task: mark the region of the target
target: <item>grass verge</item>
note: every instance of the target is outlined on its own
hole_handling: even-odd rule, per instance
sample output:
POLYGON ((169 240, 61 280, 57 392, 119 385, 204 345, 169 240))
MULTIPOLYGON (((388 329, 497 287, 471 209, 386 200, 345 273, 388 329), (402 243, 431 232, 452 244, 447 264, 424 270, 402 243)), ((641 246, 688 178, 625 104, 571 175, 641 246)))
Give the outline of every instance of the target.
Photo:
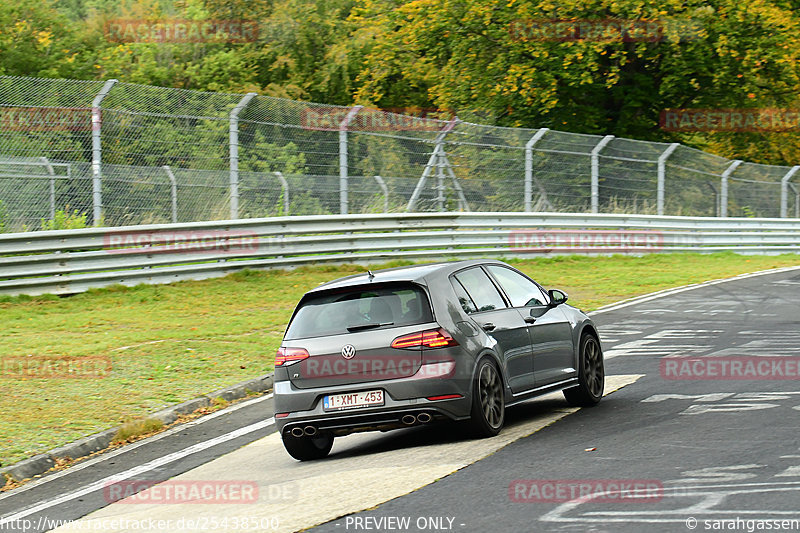
MULTIPOLYGON (((3 466, 90 434, 132 420, 164 407, 270 372, 288 317, 302 294, 322 282, 366 270, 363 265, 314 266, 290 271, 242 271, 220 279, 177 283, 159 286, 112 287, 63 298, 50 296, 5 298, 0 301, 5 333, 0 339, 0 458, 3 466), (7 370, 27 358, 53 362, 74 359, 98 359, 109 362, 109 371, 92 378, 46 379, 21 377, 7 370)), ((544 285, 561 288, 570 294, 570 303, 587 311, 609 303, 662 289, 776 267, 800 265, 800 255, 750 256, 723 254, 657 254, 641 257, 592 257, 574 256, 508 261, 544 285)))

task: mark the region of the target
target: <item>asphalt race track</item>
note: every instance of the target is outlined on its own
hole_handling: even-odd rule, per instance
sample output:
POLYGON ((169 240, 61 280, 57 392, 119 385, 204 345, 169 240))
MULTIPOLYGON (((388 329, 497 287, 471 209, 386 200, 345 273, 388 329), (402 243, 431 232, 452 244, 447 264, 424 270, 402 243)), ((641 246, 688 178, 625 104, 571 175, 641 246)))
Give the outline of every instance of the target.
POLYGON ((301 464, 288 457, 273 430, 271 397, 262 397, 112 453, 105 454, 0 496, 0 531, 38 532, 54 529, 57 520, 83 519, 55 531, 292 531, 317 526, 313 531, 511 531, 715 531, 800 530, 800 304, 800 269, 787 269, 766 275, 751 276, 646 298, 592 315, 600 330, 606 356, 607 396, 596 408, 570 409, 559 394, 543 397, 508 411, 508 427, 495 439, 469 440, 453 426, 423 427, 380 434, 364 434, 338 439, 328 460, 301 464), (256 497, 199 504, 190 500, 171 501, 162 487, 170 485, 235 482, 256 490, 256 497), (114 481, 167 481, 166 485, 157 485, 131 499, 110 504, 108 485, 114 481))

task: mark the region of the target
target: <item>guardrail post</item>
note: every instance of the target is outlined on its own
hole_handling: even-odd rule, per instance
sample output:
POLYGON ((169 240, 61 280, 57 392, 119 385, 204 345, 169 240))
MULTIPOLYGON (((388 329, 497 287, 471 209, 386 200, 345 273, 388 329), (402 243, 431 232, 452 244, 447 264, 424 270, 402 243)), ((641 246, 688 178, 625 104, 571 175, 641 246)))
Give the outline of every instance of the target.
POLYGON ((789 183, 791 179, 798 170, 800 170, 800 165, 796 165, 789 170, 786 175, 782 178, 781 183, 780 212, 780 217, 785 219, 788 215, 788 190, 790 183, 789 183))
POLYGON ((532 209, 532 199, 533 165, 533 148, 536 143, 543 138, 545 134, 549 131, 549 128, 540 128, 525 145, 525 166, 524 189, 524 211, 529 213, 532 209))
POLYGON ((102 122, 101 111, 101 105, 103 100, 118 81, 114 78, 106 81, 100 91, 95 97, 92 102, 91 116, 92 128, 92 161, 93 191, 92 195, 93 199, 93 225, 98 226, 102 218, 102 160, 101 127, 102 122))
POLYGON ((599 155, 602 150, 610 141, 614 139, 614 135, 607 135, 601 139, 598 143, 592 150, 590 155, 591 157, 591 212, 594 214, 598 213, 599 209, 599 155))
POLYGON ((340 214, 347 214, 349 210, 348 157, 348 143, 347 128, 353 119, 364 106, 354 106, 347 114, 341 122, 339 126, 339 158, 340 192, 340 214))
POLYGON ((171 217, 173 223, 177 223, 177 184, 176 179, 169 165, 161 166, 165 171, 170 181, 171 189, 171 217))
POLYGON ((388 213, 389 209, 389 197, 388 199, 389 193, 388 188, 381 176, 375 174, 374 178, 383 192, 384 196, 384 213, 388 213))
POLYGON ((252 92, 246 94, 234 108, 229 115, 229 148, 230 170, 229 180, 230 190, 230 219, 239 219, 239 130, 238 126, 240 114, 249 103, 257 94, 252 92))
POLYGON ((288 182, 280 171, 275 171, 274 174, 279 180, 281 183, 283 195, 283 216, 289 216, 290 207, 289 190, 288 182))
POLYGON ((734 160, 723 173, 721 177, 721 187, 720 202, 719 217, 728 217, 728 179, 733 173, 738 166, 742 164, 742 160, 734 160))
POLYGON ((671 143, 666 149, 658 158, 657 167, 657 215, 664 215, 665 184, 666 170, 666 161, 681 143, 671 143))

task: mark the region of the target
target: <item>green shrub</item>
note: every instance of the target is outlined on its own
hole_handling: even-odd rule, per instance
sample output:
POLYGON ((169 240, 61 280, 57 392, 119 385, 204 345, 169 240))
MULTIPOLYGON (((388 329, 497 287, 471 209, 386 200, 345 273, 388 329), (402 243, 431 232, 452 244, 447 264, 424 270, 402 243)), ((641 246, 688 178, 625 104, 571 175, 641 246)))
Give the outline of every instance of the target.
POLYGON ((51 220, 41 219, 41 230, 47 230, 77 229, 88 227, 86 213, 79 213, 77 209, 69 213, 69 205, 63 210, 57 210, 55 213, 55 217, 51 220))

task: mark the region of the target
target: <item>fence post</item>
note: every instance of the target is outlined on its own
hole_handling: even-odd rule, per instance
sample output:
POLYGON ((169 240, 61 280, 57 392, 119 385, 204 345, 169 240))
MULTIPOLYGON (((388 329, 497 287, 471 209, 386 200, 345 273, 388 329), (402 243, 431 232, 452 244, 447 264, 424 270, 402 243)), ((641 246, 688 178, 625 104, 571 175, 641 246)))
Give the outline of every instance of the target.
POLYGON ((382 190, 384 194, 384 212, 388 214, 389 208, 389 193, 388 188, 384 181, 380 175, 375 175, 374 178, 382 190))
POLYGON ((598 213, 599 209, 599 155, 602 150, 614 137, 613 135, 607 135, 601 139, 591 152, 591 212, 594 214, 598 213))
POLYGON ((446 163, 445 168, 451 178, 453 182, 453 185, 459 197, 459 207, 461 211, 470 211, 469 205, 462 188, 450 164, 445 155, 442 155, 443 159, 446 163))
POLYGON ((434 141, 435 147, 417 184, 406 207, 406 211, 409 212, 414 208, 419 197, 423 189, 427 179, 434 167, 439 161, 438 157, 443 154, 443 142, 445 137, 460 121, 457 116, 448 122, 438 134, 434 141))
POLYGON ((712 181, 710 180, 706 182, 706 183, 712 191, 714 195, 714 203, 715 209, 714 216, 719 217, 720 215, 720 197, 719 192, 712 181))
POLYGON ((283 194, 283 209, 284 211, 283 216, 289 215, 290 207, 289 191, 288 182, 280 171, 275 171, 274 174, 279 180, 281 183, 283 194))
POLYGON ((170 181, 171 189, 171 218, 173 223, 177 223, 177 186, 176 179, 169 165, 161 166, 165 171, 170 181))
POLYGON ((739 165, 742 164, 742 160, 734 160, 723 173, 721 177, 721 187, 720 202, 719 217, 728 217, 728 179, 739 165))
POLYGON ((780 218, 786 218, 788 215, 788 194, 789 182, 796 172, 800 169, 800 164, 792 167, 782 179, 781 182, 780 213, 780 218))
POLYGON ((256 95, 256 93, 247 93, 234 108, 229 115, 229 148, 230 170, 229 182, 230 186, 230 219, 239 219, 239 214, 239 134, 238 122, 240 114, 249 103, 256 95))
POLYGON ((101 166, 102 162, 101 127, 102 120, 101 115, 101 105, 103 100, 118 81, 114 78, 106 81, 100 91, 95 97, 92 102, 91 116, 92 128, 92 154, 93 198, 93 226, 99 226, 102 216, 102 170, 101 166))
POLYGON ((347 214, 349 209, 348 186, 348 145, 347 128, 353 119, 364 106, 354 106, 347 114, 341 122, 339 126, 339 154, 340 188, 340 214, 347 214))
POLYGON ((445 200, 444 169, 445 159, 441 149, 437 161, 437 204, 439 212, 444 212, 445 200))
POLYGON ((524 212, 531 212, 532 193, 533 159, 533 147, 549 130, 549 128, 540 128, 525 145, 525 166, 524 189, 524 212))
POLYGON ((795 218, 800 218, 800 190, 792 183, 788 183, 788 187, 792 189, 795 194, 795 218))
POLYGON ((50 219, 53 220, 55 219, 55 172, 53 167, 50 163, 48 157, 39 157, 40 161, 42 161, 46 168, 50 176, 49 183, 49 192, 50 214, 50 219))
POLYGON ((666 149, 658 158, 657 175, 657 215, 664 215, 665 184, 666 166, 666 161, 681 143, 671 143, 666 149))

